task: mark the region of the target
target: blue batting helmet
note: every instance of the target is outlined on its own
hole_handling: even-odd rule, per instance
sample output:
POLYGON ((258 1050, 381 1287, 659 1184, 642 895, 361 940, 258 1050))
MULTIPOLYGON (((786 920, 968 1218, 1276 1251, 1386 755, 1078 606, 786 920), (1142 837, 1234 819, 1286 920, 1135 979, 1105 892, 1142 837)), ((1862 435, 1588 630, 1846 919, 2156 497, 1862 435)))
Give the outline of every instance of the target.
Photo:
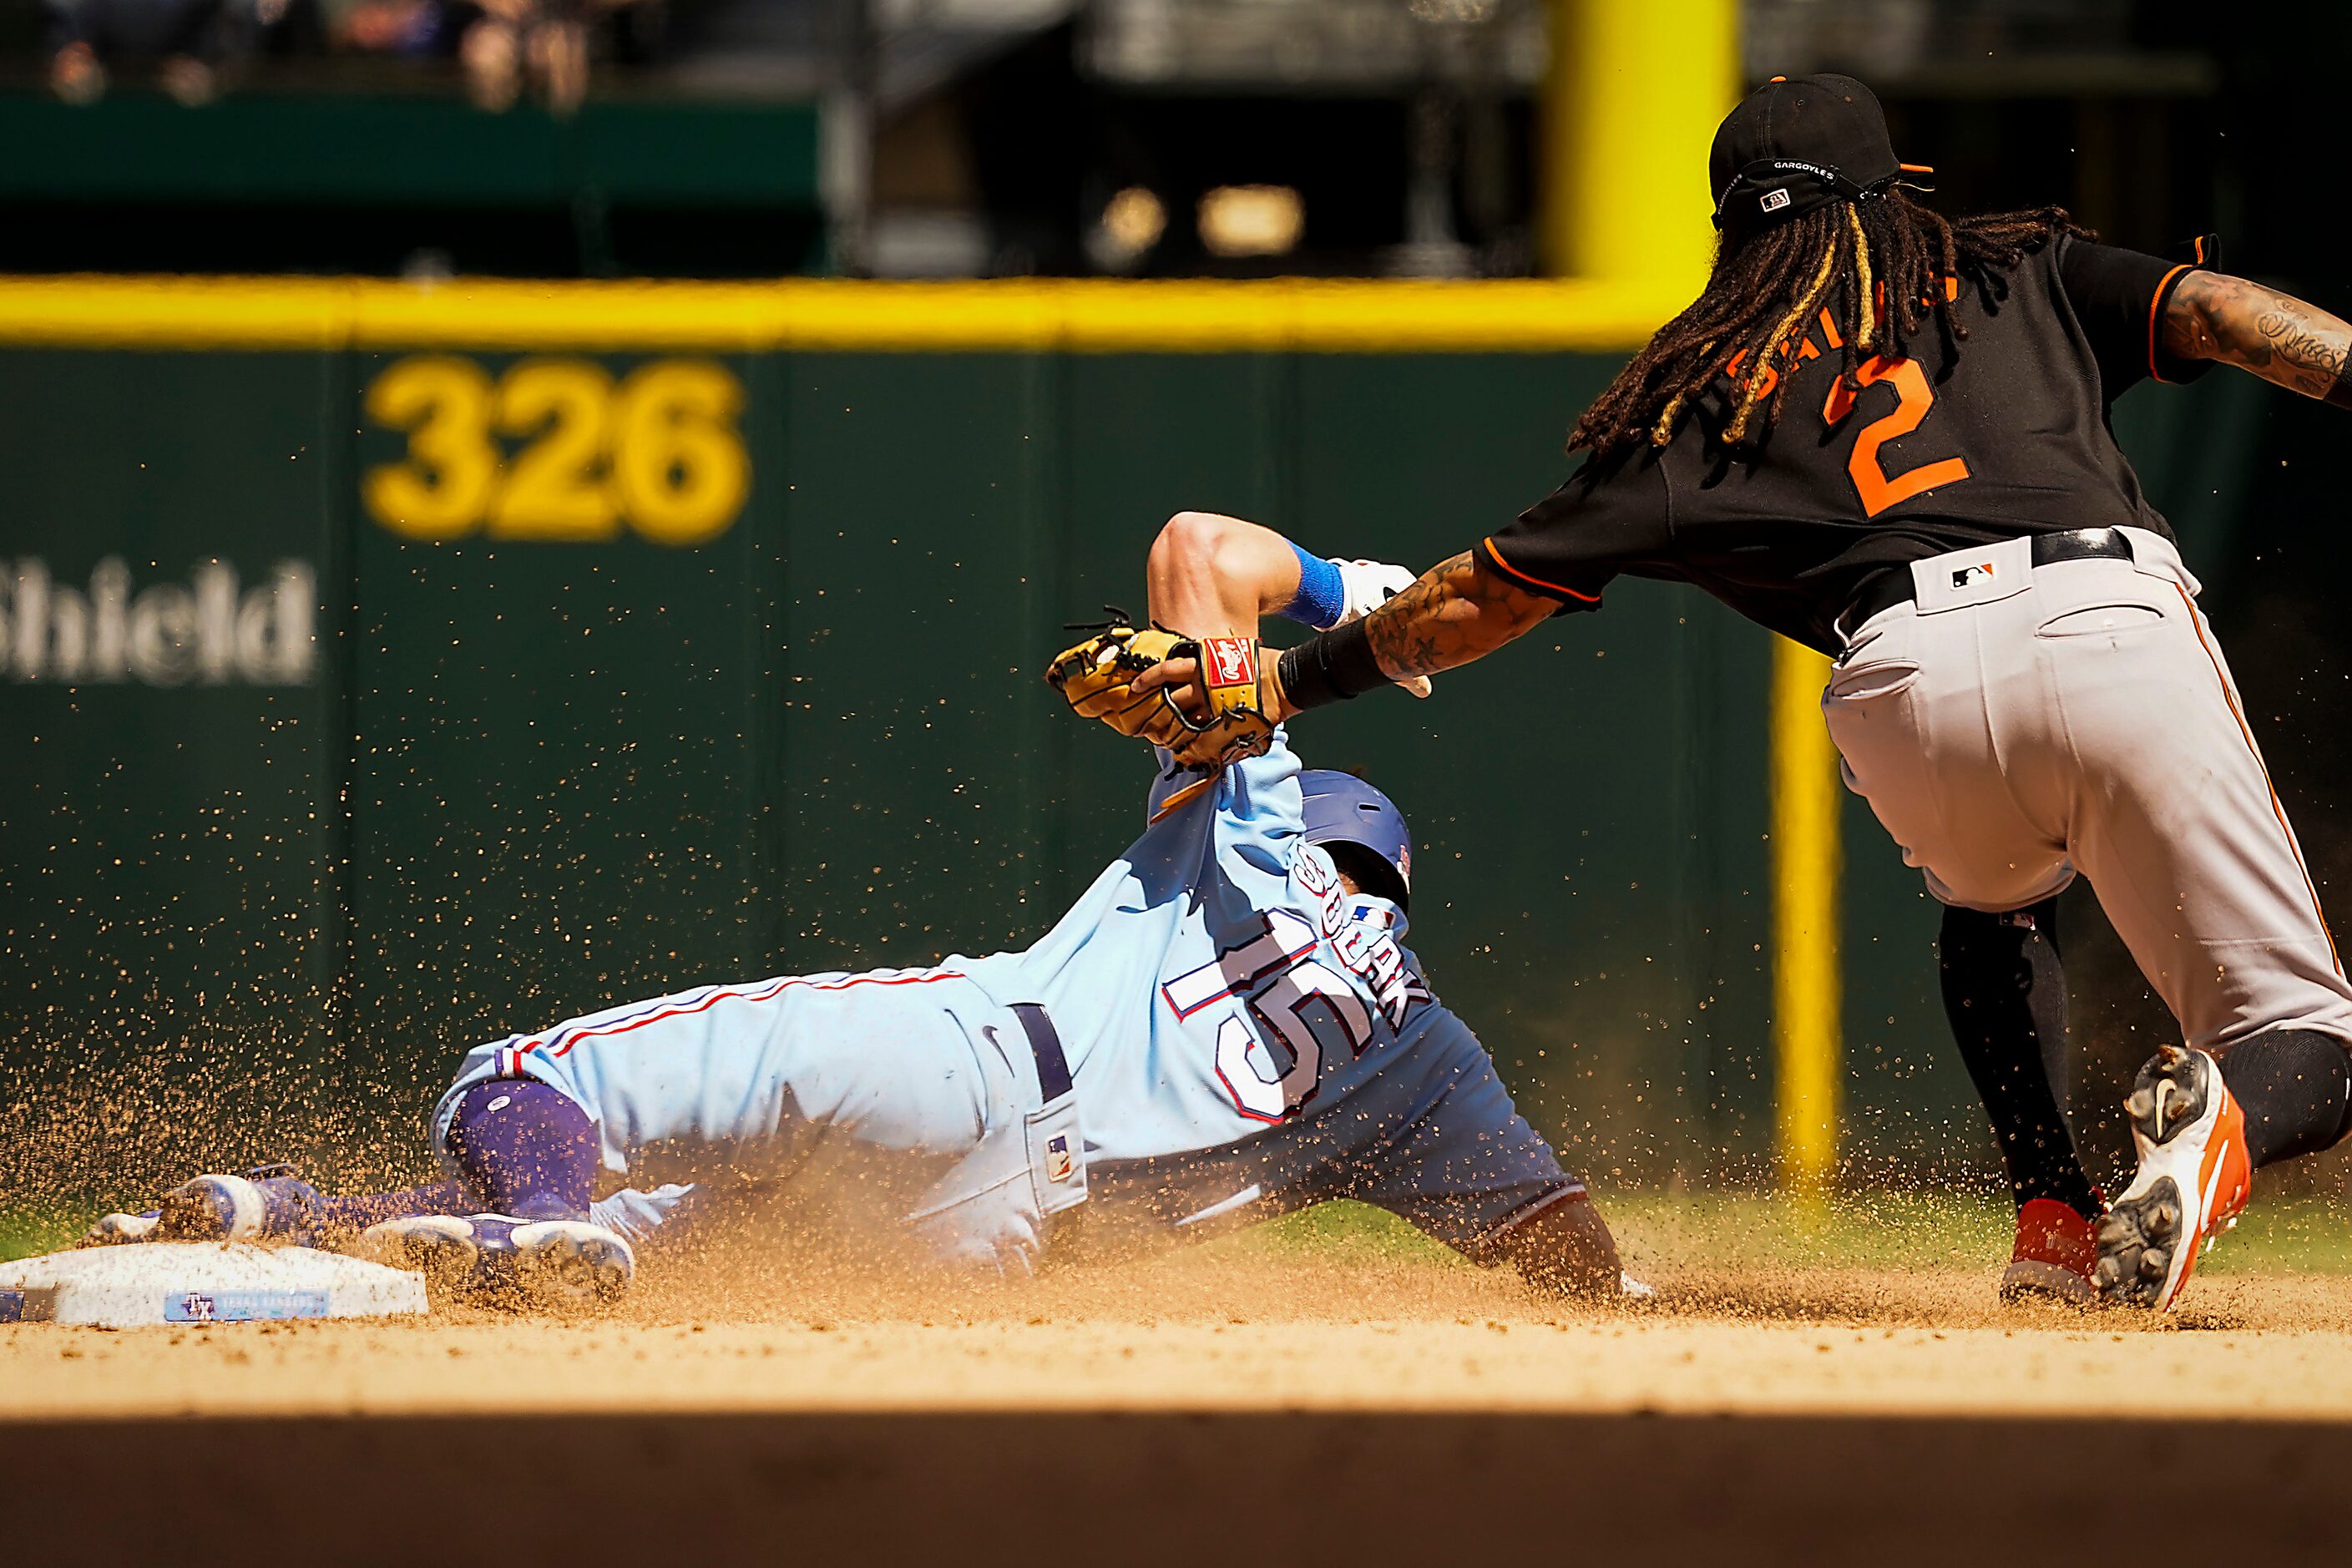
POLYGON ((1395 871, 1399 885, 1399 906, 1405 905, 1411 888, 1412 843, 1408 826, 1400 809, 1381 791, 1353 774, 1329 770, 1304 770, 1299 776, 1304 796, 1304 837, 1311 843, 1346 842, 1370 850, 1395 871))

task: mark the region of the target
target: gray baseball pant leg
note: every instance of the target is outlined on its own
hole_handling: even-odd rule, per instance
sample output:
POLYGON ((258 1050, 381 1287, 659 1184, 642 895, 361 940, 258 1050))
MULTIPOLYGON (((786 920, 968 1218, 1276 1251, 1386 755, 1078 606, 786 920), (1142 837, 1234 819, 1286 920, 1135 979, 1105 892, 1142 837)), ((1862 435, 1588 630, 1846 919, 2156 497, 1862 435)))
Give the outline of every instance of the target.
POLYGON ((1916 602, 1882 612, 1854 632, 1822 700, 1850 787, 1862 794, 1940 900, 1989 912, 2019 909, 2055 895, 2080 869, 2189 1044, 2221 1056, 2261 1034, 2288 1030, 2324 1036, 2352 1050, 2352 998, 2294 834, 2271 784, 2219 645, 2193 603, 2197 586, 2169 542, 2131 529, 2136 559, 2068 561, 2033 569, 2024 539, 1914 563, 1916 602))

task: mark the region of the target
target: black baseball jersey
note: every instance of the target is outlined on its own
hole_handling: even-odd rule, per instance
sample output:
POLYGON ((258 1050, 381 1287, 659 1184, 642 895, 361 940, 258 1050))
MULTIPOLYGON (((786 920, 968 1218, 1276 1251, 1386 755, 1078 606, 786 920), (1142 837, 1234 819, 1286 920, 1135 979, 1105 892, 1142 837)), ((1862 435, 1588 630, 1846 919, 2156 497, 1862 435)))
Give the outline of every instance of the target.
POLYGON ((1735 453, 1718 438, 1732 412, 1730 377, 1720 374, 1664 449, 1647 446, 1589 463, 1565 484, 1475 550, 1486 567, 1573 610, 1598 608, 1608 582, 1623 575, 1694 584, 1766 627, 1832 655, 1843 646, 1834 624, 1873 576, 1927 556, 2032 533, 2130 524, 2171 537, 2168 523, 2147 502, 2108 425, 2112 399, 2144 378, 2185 382, 2210 367, 2165 354, 2157 324, 2173 287, 2192 267, 2067 236, 2030 254, 1988 289, 1963 289, 1956 315, 1968 332, 1952 356, 1931 321, 1912 337, 1905 361, 1866 360, 1858 395, 1839 386, 1841 339, 1824 310, 1779 373, 1795 376, 1786 405, 1760 442, 1735 453))

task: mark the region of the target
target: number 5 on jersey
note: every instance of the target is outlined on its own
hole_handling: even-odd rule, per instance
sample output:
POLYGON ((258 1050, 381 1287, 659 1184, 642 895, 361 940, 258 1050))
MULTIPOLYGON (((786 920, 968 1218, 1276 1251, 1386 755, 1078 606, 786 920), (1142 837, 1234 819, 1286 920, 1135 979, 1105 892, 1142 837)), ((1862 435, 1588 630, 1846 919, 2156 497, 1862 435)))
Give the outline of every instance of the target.
POLYGON ((1265 910, 1262 935, 1221 954, 1217 961, 1165 983, 1162 993, 1180 1019, 1229 999, 1240 1005, 1220 1022, 1216 1037, 1216 1074, 1242 1115, 1251 1120, 1276 1123, 1294 1113, 1313 1096, 1327 1050, 1360 1056, 1372 1038, 1372 1015, 1344 976, 1316 958, 1317 930, 1310 921, 1288 910, 1265 910))

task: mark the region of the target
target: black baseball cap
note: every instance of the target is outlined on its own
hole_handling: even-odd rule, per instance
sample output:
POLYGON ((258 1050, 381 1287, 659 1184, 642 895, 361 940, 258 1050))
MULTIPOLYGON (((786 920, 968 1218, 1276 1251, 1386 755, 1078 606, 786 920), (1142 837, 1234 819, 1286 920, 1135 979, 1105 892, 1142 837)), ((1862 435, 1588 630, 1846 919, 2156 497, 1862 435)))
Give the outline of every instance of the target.
POLYGON ((1927 167, 1897 162, 1880 102, 1865 84, 1836 73, 1792 78, 1775 78, 1739 104, 1720 124, 1710 153, 1710 185, 1717 197, 1714 223, 1718 229, 1745 234, 1796 218, 1836 200, 1875 200, 1905 173, 1928 173, 1927 167))

